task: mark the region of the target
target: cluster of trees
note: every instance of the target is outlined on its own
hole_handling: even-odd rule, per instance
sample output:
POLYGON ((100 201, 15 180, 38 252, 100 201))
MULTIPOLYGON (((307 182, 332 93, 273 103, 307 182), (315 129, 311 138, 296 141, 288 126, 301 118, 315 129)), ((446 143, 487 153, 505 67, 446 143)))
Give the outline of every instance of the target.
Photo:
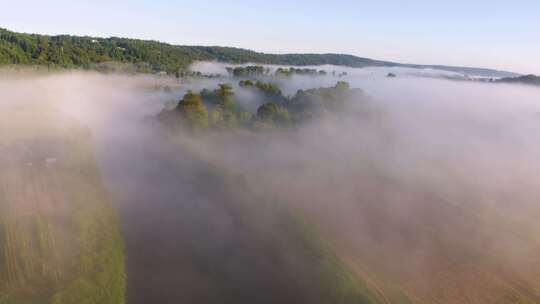
POLYGON ((351 89, 349 83, 340 80, 334 87, 324 88, 320 88, 305 90, 299 90, 294 97, 289 100, 287 108, 298 117, 302 117, 302 119, 309 118, 315 115, 319 115, 326 111, 339 111, 343 109, 347 101, 353 96, 359 96, 362 94, 361 90, 355 89, 351 89))
POLYGON ((245 67, 227 67, 226 69, 229 74, 230 75, 236 77, 253 77, 267 75, 271 72, 270 71, 269 69, 262 66, 247 66, 245 67))
POLYGON ((270 123, 282 126, 286 126, 290 124, 291 120, 289 112, 284 106, 280 106, 273 102, 269 102, 260 106, 257 111, 257 118, 264 123, 270 123))
POLYGON ((334 76, 340 77, 344 77, 348 75, 348 73, 346 72, 339 72, 333 71, 332 74, 334 76))
POLYGON ((178 78, 207 78, 209 79, 220 78, 224 76, 218 73, 211 73, 209 74, 198 71, 183 70, 179 70, 175 72, 175 77, 178 78))
POLYGON ((250 80, 244 80, 239 82, 239 86, 245 89, 250 90, 256 91, 256 92, 261 94, 264 100, 273 102, 279 105, 283 105, 287 103, 287 98, 283 94, 280 88, 276 84, 259 81, 254 82, 250 80))
MULTIPOLYGON (((242 67, 227 67, 226 69, 229 75, 234 77, 241 78, 247 78, 251 77, 253 78, 261 76, 270 76, 271 72, 269 68, 266 68, 262 66, 244 66, 242 67)), ((329 73, 324 70, 320 70, 308 68, 296 68, 294 67, 284 68, 281 67, 276 69, 276 70, 272 75, 280 77, 282 76, 289 77, 293 75, 320 76, 325 76, 329 73)), ((347 72, 339 72, 333 71, 331 75, 338 77, 342 77, 347 76, 347 72)))
POLYGON ((251 124, 253 119, 252 113, 246 111, 234 101, 234 92, 232 86, 228 84, 221 84, 214 90, 203 89, 199 94, 189 90, 173 110, 164 110, 158 116, 159 120, 173 127, 179 127, 195 131, 210 129, 222 129, 240 127, 245 127, 251 124))
POLYGON ((214 90, 203 89, 199 94, 189 90, 173 110, 164 110, 158 115, 158 119, 167 125, 197 131, 210 129, 217 130, 228 129, 240 127, 258 129, 293 126, 329 111, 340 111, 353 94, 359 94, 357 90, 352 90, 347 82, 338 82, 334 87, 305 90, 299 90, 294 97, 290 98, 283 97, 280 89, 276 85, 260 82, 253 83, 249 80, 240 81, 240 86, 244 89, 251 89, 272 92, 280 96, 279 102, 269 100, 260 106, 255 113, 246 112, 234 99, 235 94, 231 85, 221 84, 214 90))
POLYGON ((526 76, 515 77, 511 77, 503 78, 497 81, 497 82, 504 83, 518 83, 532 85, 540 86, 540 76, 530 75, 524 75, 526 76))
POLYGON ((323 70, 319 70, 306 68, 297 68, 291 67, 289 68, 278 68, 275 73, 276 76, 291 76, 295 74, 299 75, 303 75, 314 76, 320 75, 322 76, 327 75, 327 72, 323 70))

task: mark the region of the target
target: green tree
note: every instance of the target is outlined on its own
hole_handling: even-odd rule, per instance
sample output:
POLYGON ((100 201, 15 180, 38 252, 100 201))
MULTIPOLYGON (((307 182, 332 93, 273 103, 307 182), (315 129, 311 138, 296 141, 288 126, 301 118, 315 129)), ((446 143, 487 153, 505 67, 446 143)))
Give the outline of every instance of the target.
POLYGON ((348 82, 344 81, 341 81, 337 82, 337 83, 335 87, 336 89, 345 91, 350 89, 350 86, 348 82))
POLYGON ((182 116, 182 121, 185 125, 193 130, 202 129, 206 129, 208 126, 208 113, 206 108, 203 103, 201 98, 198 94, 188 91, 178 105, 176 109, 182 116))
POLYGON ((275 103, 271 102, 269 102, 260 106, 257 110, 257 117, 262 120, 271 120, 277 112, 278 111, 278 107, 275 103))
POLYGON ((250 112, 244 111, 242 111, 238 113, 237 117, 238 123, 242 126, 248 126, 251 124, 253 116, 250 112))
POLYGON ((274 121, 279 124, 283 126, 287 126, 289 125, 291 121, 289 113, 287 109, 283 107, 278 107, 278 110, 274 117, 274 121))
POLYGON ((291 121, 289 113, 287 109, 279 106, 273 102, 269 102, 264 104, 258 108, 257 112, 257 116, 259 120, 267 123, 277 124, 281 126, 285 126, 289 125, 291 121))
POLYGON ((226 110, 232 110, 235 104, 233 99, 234 93, 232 86, 228 84, 220 84, 218 88, 215 90, 215 94, 218 96, 218 100, 217 105, 223 109, 226 110))
POLYGON ((239 86, 242 87, 250 87, 254 86, 254 85, 253 81, 249 80, 243 80, 239 82, 239 86))
POLYGON ((214 129, 223 129, 225 126, 225 122, 221 110, 216 108, 210 113, 209 122, 210 127, 214 129))
POLYGON ((224 120, 227 128, 234 128, 237 126, 238 122, 237 118, 234 112, 230 111, 225 111, 223 114, 224 120))

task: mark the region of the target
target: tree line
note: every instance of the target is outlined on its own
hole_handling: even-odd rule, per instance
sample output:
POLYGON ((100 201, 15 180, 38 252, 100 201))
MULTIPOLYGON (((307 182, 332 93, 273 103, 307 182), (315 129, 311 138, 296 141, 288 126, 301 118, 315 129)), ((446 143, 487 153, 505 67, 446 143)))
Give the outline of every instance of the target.
POLYGON ((391 63, 381 62, 349 55, 331 54, 290 54, 280 55, 260 53, 244 49, 223 47, 187 46, 173 45, 156 41, 120 38, 115 37, 103 38, 64 35, 54 36, 19 33, 0 28, 0 65, 16 64, 23 65, 36 65, 47 66, 51 68, 70 68, 93 69, 108 68, 103 64, 111 62, 130 64, 135 72, 164 72, 178 75, 195 61, 206 61, 210 60, 233 63, 241 63, 252 62, 264 64, 291 65, 318 65, 329 64, 356 67, 391 65, 391 63))

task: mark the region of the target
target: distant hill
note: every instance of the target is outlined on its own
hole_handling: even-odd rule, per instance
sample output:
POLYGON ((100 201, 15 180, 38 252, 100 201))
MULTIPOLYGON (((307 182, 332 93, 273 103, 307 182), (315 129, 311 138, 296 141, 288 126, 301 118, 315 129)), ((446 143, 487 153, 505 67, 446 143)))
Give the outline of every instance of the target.
POLYGON ((540 86, 540 76, 532 75, 524 75, 526 76, 512 77, 504 78, 499 80, 498 82, 507 83, 520 83, 524 84, 540 86))
POLYGON ((289 65, 302 66, 327 64, 357 68, 368 67, 396 67, 429 68, 461 73, 472 76, 495 77, 515 77, 520 75, 514 73, 489 69, 444 66, 438 65, 425 65, 403 64, 385 61, 381 61, 344 54, 266 54, 244 49, 227 47, 189 46, 180 46, 154 41, 111 37, 107 38, 85 37, 64 35, 54 36, 19 33, 0 28, 0 65, 16 64, 27 65, 43 65, 55 68, 72 68, 99 69, 101 63, 116 62, 132 64, 136 72, 158 72, 163 71, 172 74, 185 68, 195 61, 215 60, 230 63, 245 63, 250 62, 264 64, 289 65))

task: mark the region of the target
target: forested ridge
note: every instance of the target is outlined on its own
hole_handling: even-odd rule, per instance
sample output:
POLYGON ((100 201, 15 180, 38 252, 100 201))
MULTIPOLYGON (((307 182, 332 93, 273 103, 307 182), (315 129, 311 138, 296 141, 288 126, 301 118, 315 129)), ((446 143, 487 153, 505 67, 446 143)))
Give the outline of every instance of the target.
POLYGON ((486 69, 458 67, 401 64, 392 62, 375 60, 344 54, 267 54, 239 48, 210 46, 179 46, 156 41, 112 37, 106 38, 87 37, 64 35, 53 36, 33 34, 19 33, 0 28, 0 65, 39 65, 55 68, 103 69, 106 63, 123 63, 132 65, 134 72, 165 72, 173 74, 185 69, 194 61, 205 61, 212 60, 231 63, 245 63, 249 62, 265 64, 288 65, 302 66, 327 64, 351 67, 386 66, 395 66, 419 68, 433 68, 462 73, 472 73, 495 76, 503 73, 502 77, 516 76, 516 74, 486 69))
POLYGON ((503 83, 516 83, 523 84, 540 86, 540 76, 532 75, 524 75, 526 76, 514 77, 504 78, 499 80, 498 82, 503 83))
POLYGON ((16 33, 0 28, 0 64, 49 65, 66 68, 92 68, 93 65, 112 61, 138 65, 138 69, 156 72, 161 71, 172 73, 185 68, 194 61, 207 60, 216 60, 225 62, 236 63, 254 62, 272 64, 307 65, 333 64, 338 65, 359 67, 364 66, 378 66, 391 65, 391 63, 378 61, 347 55, 328 54, 324 55, 310 54, 271 55, 243 49, 223 47, 189 46, 177 46, 154 41, 120 38, 99 38, 62 35, 56 36, 16 33))

